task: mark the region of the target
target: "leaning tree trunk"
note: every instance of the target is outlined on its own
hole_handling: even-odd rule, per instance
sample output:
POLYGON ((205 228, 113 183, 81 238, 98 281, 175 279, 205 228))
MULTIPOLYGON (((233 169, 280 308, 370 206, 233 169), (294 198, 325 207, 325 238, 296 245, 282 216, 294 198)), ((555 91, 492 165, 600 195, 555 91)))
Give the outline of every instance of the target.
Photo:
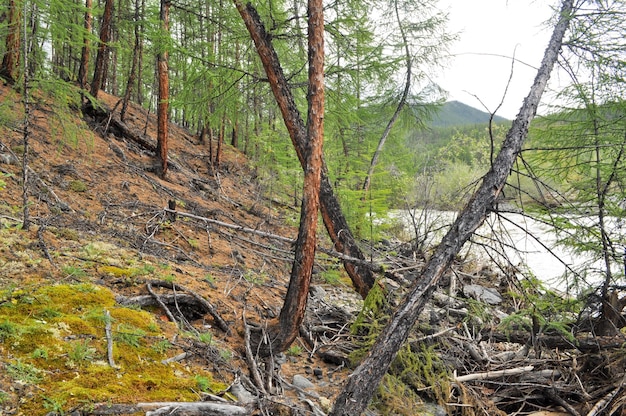
MULTIPOLYGON (((163 179, 167 172, 168 138, 168 119, 169 89, 168 60, 167 45, 161 45, 162 49, 158 56, 158 96, 157 119, 157 145, 156 154, 158 166, 156 168, 157 174, 163 179)), ((160 18, 163 32, 167 34, 169 30, 169 16, 170 0, 161 0, 160 18)))
POLYGON ((366 194, 369 190, 371 184, 371 180, 381 152, 390 133, 404 107, 406 104, 408 95, 411 87, 412 67, 412 60, 406 35, 402 23, 398 9, 398 1, 396 0, 394 4, 395 6, 395 13, 402 39, 405 52, 406 69, 407 71, 405 85, 401 98, 380 139, 376 150, 373 155, 368 171, 363 184, 363 200, 365 200, 366 194))
POLYGON ((105 75, 106 60, 108 56, 108 51, 111 32, 111 24, 112 24, 114 0, 106 0, 101 26, 100 35, 100 42, 96 59, 93 78, 90 92, 92 96, 97 98, 98 92, 102 87, 106 73, 105 75))
MULTIPOLYGON (((275 50, 255 8, 250 4, 245 5, 239 0, 233 0, 255 44, 259 56, 263 64, 272 90, 283 117, 283 119, 291 138, 302 167, 306 170, 306 165, 304 156, 307 138, 305 126, 283 72, 275 50)), ((329 235, 333 242, 336 250, 350 257, 356 258, 364 261, 365 257, 356 243, 341 209, 339 202, 334 194, 323 159, 320 187, 320 205, 321 215, 329 235)), ((370 269, 354 264, 345 259, 344 266, 359 294, 364 298, 374 284, 374 277, 370 269)))
POLYGON ((304 172, 304 178, 300 225, 295 247, 295 258, 293 263, 290 281, 284 303, 279 316, 279 336, 273 339, 271 352, 276 353, 286 350, 298 335, 305 313, 316 248, 316 230, 318 217, 320 180, 322 161, 324 103, 324 27, 322 0, 308 0, 308 37, 309 77, 308 94, 307 145, 304 153, 306 165, 304 172))
POLYGON ((484 176, 481 184, 439 245, 426 265, 421 277, 404 299, 371 348, 370 353, 352 374, 336 401, 331 415, 360 415, 366 408, 382 378, 401 347, 406 340, 412 327, 433 291, 437 282, 466 242, 484 221, 495 203, 504 185, 527 134, 530 121, 534 118, 539 102, 559 53, 564 34, 568 27, 573 8, 573 0, 563 0, 560 16, 529 94, 506 136, 504 143, 489 172, 484 176))

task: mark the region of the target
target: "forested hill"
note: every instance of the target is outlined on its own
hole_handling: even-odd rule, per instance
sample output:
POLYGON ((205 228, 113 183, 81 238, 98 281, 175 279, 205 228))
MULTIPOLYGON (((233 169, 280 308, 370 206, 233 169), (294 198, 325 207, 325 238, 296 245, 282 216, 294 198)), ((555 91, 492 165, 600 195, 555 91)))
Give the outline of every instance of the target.
MULTIPOLYGON (((489 122, 490 114, 465 104, 458 101, 450 101, 445 103, 433 117, 432 121, 429 124, 430 127, 445 127, 465 125, 483 124, 489 122)), ((494 122, 505 122, 510 121, 505 118, 498 116, 494 116, 494 122)))

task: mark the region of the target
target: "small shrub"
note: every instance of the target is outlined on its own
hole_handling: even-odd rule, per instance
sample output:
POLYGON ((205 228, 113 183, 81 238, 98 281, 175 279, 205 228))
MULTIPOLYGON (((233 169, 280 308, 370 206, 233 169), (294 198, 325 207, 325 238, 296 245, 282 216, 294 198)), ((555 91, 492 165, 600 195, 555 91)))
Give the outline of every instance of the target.
POLYGON ((35 384, 39 383, 42 379, 42 374, 41 370, 28 363, 25 363, 18 359, 15 361, 6 365, 6 371, 9 376, 15 380, 20 381, 26 384, 35 384))
POLYGON ((208 378, 204 376, 196 375, 195 378, 196 383, 199 390, 205 392, 210 391, 210 388, 211 382, 208 378))
POLYGON ((302 353, 303 349, 298 345, 293 345, 289 347, 287 351, 287 354, 291 356, 298 356, 302 353))
POLYGON ((89 346, 89 342, 85 340, 81 342, 77 342, 72 345, 70 350, 68 353, 68 359, 69 357, 68 365, 71 367, 77 365, 79 365, 85 361, 89 362, 93 360, 96 352, 95 348, 89 346))
POLYGON ((69 184, 69 188, 71 191, 79 193, 87 191, 87 186, 83 181, 79 180, 72 180, 69 184))
POLYGON ((46 360, 48 359, 48 352, 46 348, 38 348, 34 350, 31 356, 35 359, 39 359, 40 358, 46 360))
POLYGON ((114 340, 128 345, 137 348, 140 346, 140 339, 146 335, 145 331, 130 325, 121 324, 118 325, 116 333, 114 335, 114 340))
POLYGON ((164 353, 172 347, 172 344, 166 339, 162 339, 164 340, 160 340, 152 345, 151 348, 154 351, 160 354, 164 353))

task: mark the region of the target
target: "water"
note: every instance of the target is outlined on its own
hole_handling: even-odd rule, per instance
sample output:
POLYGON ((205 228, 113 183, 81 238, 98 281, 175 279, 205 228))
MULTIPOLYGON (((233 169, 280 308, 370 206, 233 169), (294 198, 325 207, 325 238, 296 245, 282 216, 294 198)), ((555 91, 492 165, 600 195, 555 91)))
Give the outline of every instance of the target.
MULTIPOLYGON (((504 253, 510 264, 525 272, 530 272, 547 286, 556 289, 565 290, 569 282, 562 277, 572 276, 572 272, 583 267, 598 267, 602 265, 590 263, 590 257, 577 254, 558 244, 557 237, 549 225, 515 213, 500 214, 502 220, 497 220, 496 215, 492 213, 471 240, 481 244, 466 243, 463 250, 482 259, 489 259, 490 255, 499 257, 504 265, 506 261, 500 253, 504 253)), ((433 245, 439 242, 456 217, 457 212, 437 211, 415 211, 416 223, 420 223, 419 236, 429 235, 425 245, 433 245)), ((411 234, 415 235, 410 213, 406 211, 394 211, 391 216, 406 223, 407 228, 411 234)), ((586 285, 599 281, 599 277, 590 277, 586 285)))

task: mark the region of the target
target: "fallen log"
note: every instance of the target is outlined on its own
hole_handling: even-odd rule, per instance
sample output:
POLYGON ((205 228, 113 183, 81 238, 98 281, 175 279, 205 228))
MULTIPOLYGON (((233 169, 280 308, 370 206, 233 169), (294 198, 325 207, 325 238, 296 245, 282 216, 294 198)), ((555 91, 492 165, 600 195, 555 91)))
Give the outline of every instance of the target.
MULTIPOLYGON (((626 342, 626 336, 622 334, 618 334, 614 336, 590 336, 586 334, 572 340, 561 335, 538 335, 536 338, 537 344, 543 347, 551 349, 571 350, 576 349, 584 353, 596 353, 603 350, 621 348, 626 342)), ((525 345, 530 342, 530 333, 525 331, 513 331, 505 333, 494 332, 484 333, 481 339, 482 341, 509 342, 525 345)))
POLYGON ((158 416, 162 415, 177 416, 245 416, 250 414, 250 411, 244 407, 236 405, 206 402, 164 402, 160 403, 138 403, 137 407, 146 411, 146 416, 158 416))

